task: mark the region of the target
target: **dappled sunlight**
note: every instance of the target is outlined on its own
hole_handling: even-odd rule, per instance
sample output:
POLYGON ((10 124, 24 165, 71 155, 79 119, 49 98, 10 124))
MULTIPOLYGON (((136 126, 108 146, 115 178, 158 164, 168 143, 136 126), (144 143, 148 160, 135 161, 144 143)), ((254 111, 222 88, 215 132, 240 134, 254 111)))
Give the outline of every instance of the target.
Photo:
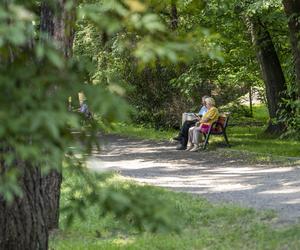
POLYGON ((248 163, 241 158, 223 157, 213 150, 196 152, 179 151, 175 150, 176 144, 172 144, 165 142, 156 142, 144 140, 132 139, 125 139, 117 136, 109 137, 110 142, 105 145, 103 149, 88 160, 88 167, 93 170, 100 171, 120 171, 122 175, 133 178, 137 181, 148 184, 164 187, 179 192, 186 192, 204 196, 213 201, 220 202, 235 202, 244 206, 262 209, 274 209, 279 212, 281 217, 285 220, 295 220, 295 218, 300 218, 300 205, 298 202, 300 198, 300 181, 295 173, 300 171, 297 167, 273 167, 263 164, 258 164, 254 166, 248 163), (289 208, 283 209, 284 204, 289 208), (293 204, 292 208, 289 204, 293 204))
POLYGON ((293 199, 286 202, 284 203, 294 205, 296 204, 300 204, 300 198, 296 198, 298 199, 293 199))
POLYGON ((300 187, 298 188, 285 188, 284 190, 280 190, 276 189, 277 190, 271 190, 260 192, 258 193, 261 194, 284 194, 299 193, 300 195, 300 187))

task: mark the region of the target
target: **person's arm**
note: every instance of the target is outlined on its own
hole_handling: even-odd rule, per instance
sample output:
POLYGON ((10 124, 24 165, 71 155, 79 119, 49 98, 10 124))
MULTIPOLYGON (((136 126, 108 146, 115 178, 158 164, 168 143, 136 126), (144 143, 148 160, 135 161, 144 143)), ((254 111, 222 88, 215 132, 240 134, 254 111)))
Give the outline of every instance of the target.
POLYGON ((208 110, 210 111, 206 111, 208 112, 204 115, 200 121, 200 123, 205 123, 212 119, 213 113, 213 111, 212 110, 208 110))
POLYGON ((207 118, 202 118, 200 121, 200 123, 205 123, 209 121, 210 120, 206 117, 207 118))

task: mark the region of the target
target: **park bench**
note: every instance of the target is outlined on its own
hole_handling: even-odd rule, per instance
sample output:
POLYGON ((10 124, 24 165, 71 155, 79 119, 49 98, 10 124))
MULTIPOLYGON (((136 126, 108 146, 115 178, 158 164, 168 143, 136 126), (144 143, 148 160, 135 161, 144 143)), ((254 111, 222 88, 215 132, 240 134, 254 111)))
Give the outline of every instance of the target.
POLYGON ((227 146, 231 146, 229 144, 228 138, 226 133, 226 129, 228 125, 228 121, 229 119, 230 113, 225 113, 220 115, 217 121, 212 124, 207 133, 203 133, 205 138, 203 146, 203 149, 206 149, 207 145, 208 145, 209 139, 211 135, 223 135, 224 137, 225 142, 227 146))

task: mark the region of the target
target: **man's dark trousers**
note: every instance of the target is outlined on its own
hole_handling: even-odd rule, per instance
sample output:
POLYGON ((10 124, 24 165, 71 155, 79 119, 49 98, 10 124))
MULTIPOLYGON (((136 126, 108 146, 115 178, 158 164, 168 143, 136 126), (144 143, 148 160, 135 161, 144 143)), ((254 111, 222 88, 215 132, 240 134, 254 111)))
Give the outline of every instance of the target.
POLYGON ((188 136, 189 128, 195 126, 195 125, 198 120, 194 120, 190 121, 185 121, 183 125, 179 134, 180 140, 181 143, 183 147, 186 147, 188 142, 188 136))

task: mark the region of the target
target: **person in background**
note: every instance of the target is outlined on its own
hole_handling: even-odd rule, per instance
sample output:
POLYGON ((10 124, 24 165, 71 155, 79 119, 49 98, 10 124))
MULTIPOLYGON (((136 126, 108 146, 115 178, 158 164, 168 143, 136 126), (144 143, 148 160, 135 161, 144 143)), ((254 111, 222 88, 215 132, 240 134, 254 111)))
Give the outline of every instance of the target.
POLYGON ((178 136, 172 139, 179 141, 181 143, 175 148, 178 150, 185 150, 187 146, 188 140, 188 138, 189 128, 195 126, 196 122, 200 120, 202 116, 204 116, 208 109, 207 108, 205 105, 205 100, 206 98, 207 100, 208 96, 203 96, 202 99, 202 105, 198 113, 198 115, 199 117, 194 116, 197 117, 193 120, 189 121, 185 121, 182 126, 182 127, 178 136))
POLYGON ((80 107, 79 107, 78 111, 83 114, 84 117, 88 119, 92 118, 92 114, 89 109, 87 102, 87 99, 84 93, 82 92, 84 91, 80 91, 78 94, 78 98, 80 107))
POLYGON ((186 149, 192 151, 190 152, 195 152, 199 150, 201 146, 200 145, 201 140, 202 142, 201 133, 205 133, 207 134, 211 126, 214 122, 218 120, 219 114, 218 110, 215 106, 215 102, 213 98, 210 97, 205 99, 205 104, 208 110, 196 126, 192 127, 189 128, 188 143, 188 148, 186 149))
POLYGON ((86 100, 83 100, 80 105, 79 112, 83 114, 86 118, 90 119, 92 116, 91 112, 89 110, 86 100))

